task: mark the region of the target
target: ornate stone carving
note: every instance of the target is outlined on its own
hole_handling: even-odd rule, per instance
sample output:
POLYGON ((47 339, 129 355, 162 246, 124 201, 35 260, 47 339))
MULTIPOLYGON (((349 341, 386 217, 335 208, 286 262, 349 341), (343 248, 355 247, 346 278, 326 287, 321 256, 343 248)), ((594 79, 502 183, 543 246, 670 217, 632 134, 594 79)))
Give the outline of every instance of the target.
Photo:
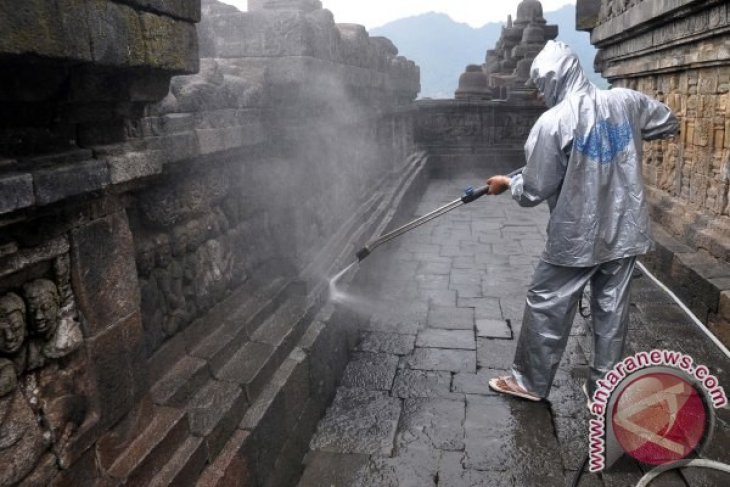
POLYGON ((16 294, 11 292, 0 298, 0 353, 7 354, 14 354, 20 349, 27 335, 27 327, 25 318, 26 310, 24 301, 16 294))
POLYGON ((645 0, 603 0, 601 6, 599 17, 599 22, 604 22, 620 15, 642 2, 645 0))
POLYGON ((81 345, 83 338, 78 319, 75 301, 70 284, 70 274, 68 253, 53 259, 53 280, 42 278, 25 283, 20 294, 11 291, 0 297, 0 397, 9 393, 15 388, 17 377, 10 377, 9 363, 13 363, 15 375, 35 370, 44 366, 49 359, 57 359, 69 355, 81 345))

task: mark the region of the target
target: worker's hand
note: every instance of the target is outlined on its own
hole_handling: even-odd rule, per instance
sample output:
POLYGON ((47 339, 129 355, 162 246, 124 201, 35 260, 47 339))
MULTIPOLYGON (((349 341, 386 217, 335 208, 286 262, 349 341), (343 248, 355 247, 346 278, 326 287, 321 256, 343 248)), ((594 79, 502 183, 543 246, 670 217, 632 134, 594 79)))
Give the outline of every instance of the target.
POLYGON ((489 186, 489 190, 488 194, 493 195, 498 195, 509 189, 511 181, 509 177, 501 175, 497 175, 499 176, 494 176, 488 179, 485 183, 489 186))

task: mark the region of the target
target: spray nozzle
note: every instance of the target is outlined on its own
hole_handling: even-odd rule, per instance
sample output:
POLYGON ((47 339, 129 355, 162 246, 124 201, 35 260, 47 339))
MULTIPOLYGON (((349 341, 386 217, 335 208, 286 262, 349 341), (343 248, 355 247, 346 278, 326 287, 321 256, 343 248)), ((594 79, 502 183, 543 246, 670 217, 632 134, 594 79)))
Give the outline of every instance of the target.
POLYGON ((365 246, 356 253, 356 258, 357 256, 358 261, 361 261, 369 255, 370 255, 371 251, 367 246, 365 246))
POLYGON ((476 189, 470 186, 465 189, 464 194, 461 199, 462 203, 467 204, 476 200, 488 193, 489 187, 485 185, 476 189))

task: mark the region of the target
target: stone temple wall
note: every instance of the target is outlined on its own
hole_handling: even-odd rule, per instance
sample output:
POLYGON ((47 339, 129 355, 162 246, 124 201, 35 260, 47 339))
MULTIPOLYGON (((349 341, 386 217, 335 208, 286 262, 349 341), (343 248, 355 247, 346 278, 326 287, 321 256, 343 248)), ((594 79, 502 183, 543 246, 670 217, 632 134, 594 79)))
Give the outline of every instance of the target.
POLYGON ((420 160, 412 156, 411 103, 419 89, 418 69, 385 38, 371 38, 361 26, 337 24, 317 1, 259 1, 246 13, 211 0, 195 0, 79 0, 7 2, 0 4, 0 190, 0 485, 116 485, 120 484, 229 485, 232 478, 245 485, 283 485, 328 400, 346 354, 348 337, 325 326, 334 309, 321 306, 325 278, 340 255, 349 255, 371 227, 383 224, 384 204, 413 179, 420 160))
POLYGON ((669 105, 681 121, 681 134, 673 140, 646 144, 644 174, 649 192, 658 250, 649 263, 668 280, 701 320, 711 324, 715 332, 730 343, 730 189, 730 7, 727 2, 710 0, 585 0, 579 3, 578 25, 590 31, 592 42, 600 49, 596 62, 597 67, 613 86, 632 88, 656 97, 669 105))

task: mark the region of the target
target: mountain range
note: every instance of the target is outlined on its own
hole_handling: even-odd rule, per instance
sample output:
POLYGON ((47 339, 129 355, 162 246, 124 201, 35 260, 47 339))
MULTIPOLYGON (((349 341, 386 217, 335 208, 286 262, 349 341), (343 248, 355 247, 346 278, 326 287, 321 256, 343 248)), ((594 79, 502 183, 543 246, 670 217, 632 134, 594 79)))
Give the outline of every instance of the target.
MULTIPOLYGON (((398 47, 400 54, 416 62, 421 68, 421 98, 452 98, 457 87, 459 77, 468 64, 480 64, 484 62, 487 49, 493 48, 498 40, 504 23, 498 22, 489 23, 479 28, 474 28, 464 23, 455 22, 447 14, 432 12, 400 19, 370 30, 371 35, 388 37, 398 47)), ((575 31, 576 6, 568 5, 554 11, 544 13, 547 23, 559 25, 559 35, 557 39, 569 44, 579 57, 584 68, 592 81, 602 87, 606 87, 607 83, 599 74, 594 73, 593 66, 596 50, 589 42, 589 33, 575 31)))

